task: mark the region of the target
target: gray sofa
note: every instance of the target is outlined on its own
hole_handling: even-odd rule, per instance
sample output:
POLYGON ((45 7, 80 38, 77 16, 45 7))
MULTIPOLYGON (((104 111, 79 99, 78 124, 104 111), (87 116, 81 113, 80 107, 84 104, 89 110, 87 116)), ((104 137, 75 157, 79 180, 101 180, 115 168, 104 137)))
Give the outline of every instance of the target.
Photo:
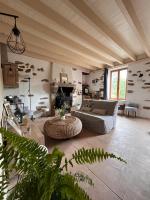
POLYGON ((119 102, 115 101, 97 100, 84 100, 80 109, 80 110, 72 112, 72 115, 78 117, 82 122, 84 128, 89 129, 100 134, 104 134, 109 132, 110 131, 115 127, 116 123, 116 119, 118 107, 117 105, 118 103, 119 102))

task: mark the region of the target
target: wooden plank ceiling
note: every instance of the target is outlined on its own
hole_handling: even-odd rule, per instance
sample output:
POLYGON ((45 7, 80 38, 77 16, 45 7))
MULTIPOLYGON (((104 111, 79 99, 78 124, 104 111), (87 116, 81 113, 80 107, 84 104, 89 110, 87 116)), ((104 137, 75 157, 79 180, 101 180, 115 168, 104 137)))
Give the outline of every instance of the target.
MULTIPOLYGON (((14 14, 19 16, 17 23, 22 32, 26 45, 26 50, 25 54, 31 56, 45 59, 49 61, 55 61, 79 66, 91 69, 101 68, 108 64, 111 67, 129 62, 132 62, 140 58, 150 57, 150 37, 149 39, 150 31, 150 11, 149 13, 150 4, 150 0, 78 0, 0 0, 0 12, 5 12, 10 14, 14 14)), ((0 16, 0 42, 5 42, 10 31, 14 23, 13 19, 4 16, 0 16)))

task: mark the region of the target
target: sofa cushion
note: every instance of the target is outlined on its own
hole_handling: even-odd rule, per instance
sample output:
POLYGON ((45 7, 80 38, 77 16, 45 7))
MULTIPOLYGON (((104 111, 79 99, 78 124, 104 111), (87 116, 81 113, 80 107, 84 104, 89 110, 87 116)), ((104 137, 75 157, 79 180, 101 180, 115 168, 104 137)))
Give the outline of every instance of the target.
POLYGON ((106 109, 102 109, 94 108, 92 111, 92 113, 99 115, 106 115, 107 114, 106 109))
POLYGON ((92 104, 92 109, 98 108, 96 109, 105 109, 106 111, 106 115, 114 115, 116 112, 117 107, 116 104, 117 106, 117 101, 112 101, 98 100, 94 100, 93 102, 92 100, 91 106, 92 104))

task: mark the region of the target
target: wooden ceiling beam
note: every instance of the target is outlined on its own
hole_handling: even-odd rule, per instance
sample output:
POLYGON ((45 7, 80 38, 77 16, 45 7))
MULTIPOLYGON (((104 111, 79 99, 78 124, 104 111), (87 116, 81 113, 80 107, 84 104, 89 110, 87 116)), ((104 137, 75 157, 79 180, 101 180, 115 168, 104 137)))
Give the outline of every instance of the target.
POLYGON ((110 56, 122 65, 123 61, 122 58, 115 53, 111 50, 105 46, 97 40, 92 37, 84 31, 75 25, 58 13, 38 0, 22 0, 23 2, 39 12, 50 19, 54 21, 62 27, 66 29, 68 31, 79 37, 83 41, 100 55, 103 55, 105 58, 105 55, 109 55, 110 56))
MULTIPOLYGON (((23 31, 23 36, 24 40, 33 45, 37 46, 38 48, 45 47, 43 48, 50 52, 62 55, 75 60, 78 61, 80 61, 86 64, 87 65, 94 66, 98 68, 102 68, 103 66, 103 65, 97 62, 95 62, 87 58, 85 58, 80 55, 65 49, 44 40, 31 34, 32 33, 28 33, 25 31, 23 31)), ((4 23, 0 23, 1 29, 5 33, 9 33, 10 29, 9 25, 4 23)))
POLYGON ((36 46, 29 44, 27 46, 27 51, 29 51, 39 54, 43 56, 49 57, 52 60, 56 59, 55 60, 64 62, 69 64, 69 63, 76 66, 83 67, 88 69, 92 69, 92 70, 96 68, 94 67, 88 66, 88 65, 80 61, 76 61, 68 58, 64 56, 60 56, 56 54, 48 52, 48 51, 43 48, 38 49, 37 46, 36 46))
POLYGON ((103 21, 100 17, 96 15, 88 5, 82 0, 65 0, 64 2, 71 8, 77 10, 75 11, 79 14, 93 26, 97 28, 98 31, 105 36, 105 37, 110 39, 122 49, 124 50, 124 51, 128 56, 131 60, 135 60, 135 55, 133 53, 119 35, 118 35, 111 30, 103 21))
POLYGON ((27 42, 27 47, 26 49, 30 51, 32 51, 36 53, 40 53, 42 55, 48 56, 52 58, 55 58, 57 60, 61 60, 65 62, 70 61, 72 64, 84 67, 84 65, 86 69, 87 67, 90 68, 90 66, 88 64, 81 61, 78 61, 74 59, 70 58, 66 56, 51 52, 51 51, 44 48, 41 48, 40 46, 40 48, 36 45, 33 44, 29 42, 27 42))
POLYGON ((38 53, 36 53, 28 50, 26 51, 25 51, 24 55, 34 58, 36 58, 41 60, 45 60, 45 61, 57 63, 66 65, 66 64, 71 66, 69 67, 78 67, 84 70, 86 69, 87 70, 92 71, 97 69, 92 67, 91 68, 89 67, 85 68, 85 67, 75 65, 72 63, 68 61, 69 62, 65 61, 65 62, 61 60, 56 60, 56 59, 45 56, 38 53))
POLYGON ((144 49, 145 52, 148 57, 150 57, 150 51, 148 43, 146 39, 145 33, 144 32, 137 15, 135 11, 131 1, 129 0, 116 0, 117 4, 125 17, 127 20, 129 25, 130 25, 134 32, 137 36, 139 40, 139 41, 144 49))
MULTIPOLYGON (((48 51, 43 48, 37 48, 37 46, 33 45, 27 43, 26 50, 29 53, 30 52, 40 55, 43 59, 46 58, 47 62, 49 58, 49 61, 54 61, 52 62, 56 61, 61 63, 61 62, 84 68, 92 70, 95 70, 96 68, 97 67, 90 66, 80 61, 77 61, 64 56, 61 56, 54 53, 52 53, 48 51)), ((0 42, 2 43, 6 43, 7 37, 6 35, 1 33, 0 36, 0 42)), ((33 53, 32 55, 28 54, 28 56, 32 57, 33 53)), ((25 51, 24 55, 27 55, 25 51)))
POLYGON ((21 28, 30 33, 31 32, 35 35, 37 36, 38 35, 39 37, 44 39, 44 38, 51 42, 63 47, 67 48, 67 49, 79 54, 85 57, 85 58, 89 58, 97 62, 108 65, 113 66, 113 63, 108 59, 104 58, 104 57, 99 55, 91 50, 78 43, 73 41, 74 40, 69 39, 63 35, 38 22, 36 19, 30 16, 26 16, 16 9, 18 9, 19 8, 15 7, 15 4, 10 3, 9 5, 8 2, 5 1, 0 3, 1 10, 7 12, 14 14, 13 13, 20 16, 19 25, 20 23, 21 28))
POLYGON ((49 57, 54 59, 58 61, 62 61, 68 63, 70 63, 76 66, 78 66, 92 70, 93 70, 97 67, 93 66, 91 66, 85 63, 80 60, 78 61, 73 59, 66 56, 59 55, 46 50, 44 48, 40 49, 38 49, 36 45, 32 45, 31 43, 28 43, 27 50, 31 50, 30 51, 32 50, 32 52, 38 53, 42 55, 49 56, 49 57))

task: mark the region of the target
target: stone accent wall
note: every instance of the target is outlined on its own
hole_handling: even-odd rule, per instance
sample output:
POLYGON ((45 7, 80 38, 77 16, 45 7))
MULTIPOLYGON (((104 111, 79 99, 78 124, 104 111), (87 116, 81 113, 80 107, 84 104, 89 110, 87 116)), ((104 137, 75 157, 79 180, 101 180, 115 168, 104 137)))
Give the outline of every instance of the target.
POLYGON ((146 118, 150 118, 150 59, 147 59, 140 61, 129 64, 128 65, 128 72, 127 91, 127 101, 130 102, 134 102, 139 104, 138 116, 146 118))

